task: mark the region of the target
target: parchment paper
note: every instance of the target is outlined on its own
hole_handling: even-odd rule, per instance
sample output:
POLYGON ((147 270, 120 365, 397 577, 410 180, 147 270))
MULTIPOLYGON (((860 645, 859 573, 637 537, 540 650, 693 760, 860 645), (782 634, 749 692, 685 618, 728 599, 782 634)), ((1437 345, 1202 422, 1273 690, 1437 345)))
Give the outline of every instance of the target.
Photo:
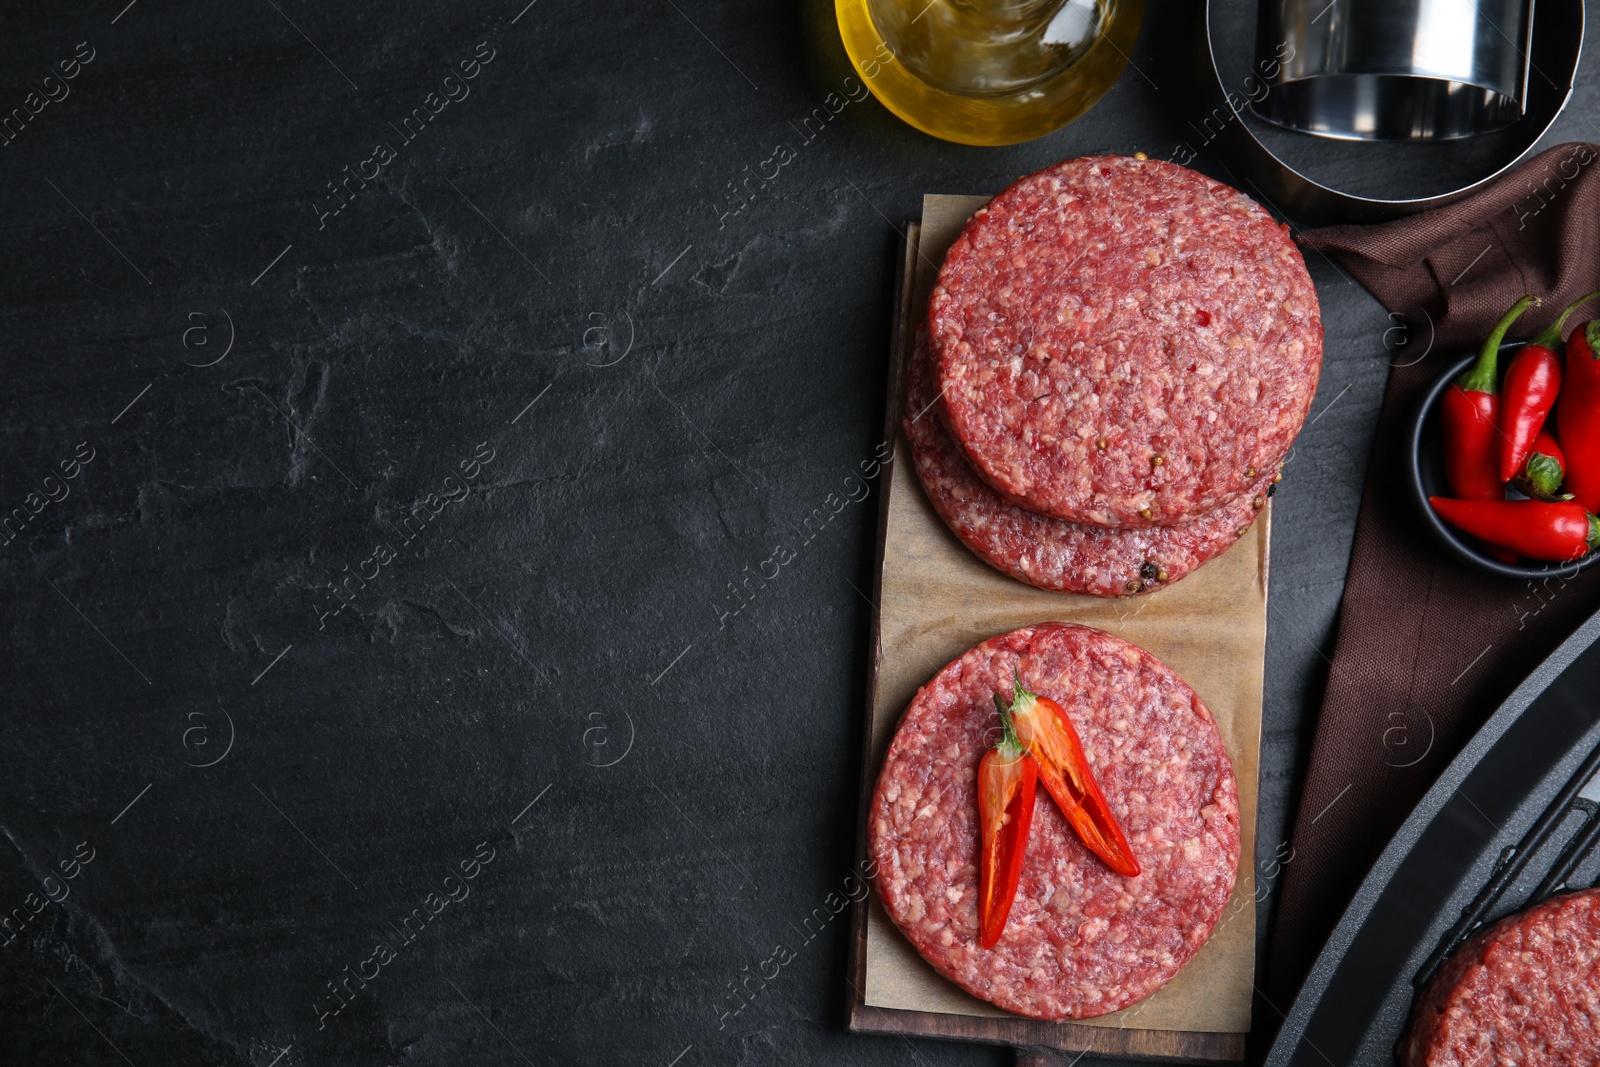
MULTIPOLYGON (((902 434, 893 463, 880 601, 881 664, 872 716, 872 762, 877 769, 901 715, 916 690, 948 662, 986 638, 1032 623, 1055 620, 1088 623, 1126 638, 1156 654, 1196 690, 1214 714, 1238 776, 1242 839, 1238 882, 1212 937, 1187 967, 1157 993, 1124 1011, 1083 1022, 1139 1029, 1244 1033, 1249 1030, 1255 954, 1254 850, 1264 660, 1270 507, 1234 547, 1172 586, 1146 596, 1114 601, 1033 589, 990 568, 961 545, 930 508, 917 479, 902 434)), ((874 898, 868 921, 864 999, 867 1005, 965 1015, 1003 1016, 1007 1013, 971 996, 937 974, 900 935, 874 898)), ((910 313, 920 319, 943 255, 966 219, 986 198, 930 195, 925 198, 910 313)))

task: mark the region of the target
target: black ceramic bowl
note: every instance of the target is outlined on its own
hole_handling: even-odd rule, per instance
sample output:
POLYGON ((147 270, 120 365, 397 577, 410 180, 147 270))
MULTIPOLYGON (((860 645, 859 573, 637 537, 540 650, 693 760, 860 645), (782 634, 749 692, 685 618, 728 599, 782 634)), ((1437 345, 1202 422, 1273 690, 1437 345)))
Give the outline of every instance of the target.
MULTIPOLYGON (((1504 563, 1485 554, 1475 541, 1447 524, 1435 513, 1427 498, 1433 495, 1449 496, 1439 413, 1440 400, 1445 391, 1477 358, 1475 352, 1454 361, 1430 387, 1413 417, 1410 429, 1411 490, 1415 505, 1425 523, 1444 547, 1464 563, 1507 578, 1538 579, 1570 577, 1600 560, 1600 551, 1592 552, 1578 560, 1566 563, 1504 563)), ((1502 355, 1507 354, 1525 342, 1517 341, 1502 345, 1502 355)))

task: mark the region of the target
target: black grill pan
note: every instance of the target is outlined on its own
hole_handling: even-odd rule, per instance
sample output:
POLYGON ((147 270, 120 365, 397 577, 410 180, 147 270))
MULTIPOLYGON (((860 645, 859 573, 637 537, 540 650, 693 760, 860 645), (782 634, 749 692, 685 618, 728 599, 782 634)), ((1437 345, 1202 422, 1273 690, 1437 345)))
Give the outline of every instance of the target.
POLYGON ((1390 1067, 1419 989, 1447 957, 1482 927, 1558 892, 1592 886, 1600 874, 1600 624, 1598 613, 1542 663, 1491 717, 1420 802, 1370 871, 1315 963, 1267 1056, 1266 1067, 1390 1067))

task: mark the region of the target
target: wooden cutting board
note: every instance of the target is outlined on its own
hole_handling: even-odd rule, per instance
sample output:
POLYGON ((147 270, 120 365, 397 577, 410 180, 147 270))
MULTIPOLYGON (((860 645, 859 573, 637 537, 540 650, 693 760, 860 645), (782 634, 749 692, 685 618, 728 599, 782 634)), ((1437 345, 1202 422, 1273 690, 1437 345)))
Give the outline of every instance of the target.
POLYGON ((885 438, 896 442, 894 457, 882 477, 857 855, 866 858, 866 819, 879 767, 900 716, 917 689, 948 662, 985 638, 1036 622, 1055 620, 1088 623, 1121 636, 1155 653, 1196 689, 1215 715, 1238 776, 1242 840, 1238 882, 1214 934, 1193 961, 1159 992, 1122 1012, 1092 1020, 1052 1023, 1011 1015, 971 996, 936 973, 898 932, 872 894, 854 906, 849 982, 850 1028, 854 1031, 974 1040, 1034 1048, 1187 1061, 1242 1061, 1254 987, 1256 885, 1254 851, 1266 620, 1270 507, 1234 547, 1181 581, 1150 595, 1113 601, 1035 589, 992 570, 958 542, 932 510, 922 492, 899 424, 904 364, 942 258, 964 222, 986 197, 927 196, 921 220, 907 225, 890 356, 885 438))

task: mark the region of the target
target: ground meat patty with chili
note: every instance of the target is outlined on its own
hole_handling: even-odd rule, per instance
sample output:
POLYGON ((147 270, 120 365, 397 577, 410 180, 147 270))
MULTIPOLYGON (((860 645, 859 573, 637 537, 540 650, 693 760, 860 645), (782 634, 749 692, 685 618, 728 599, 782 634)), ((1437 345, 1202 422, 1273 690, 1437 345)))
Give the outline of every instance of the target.
POLYGON ((1192 523, 1136 529, 1118 529, 1069 523, 1010 504, 976 474, 932 407, 938 396, 932 357, 923 332, 919 331, 908 372, 903 423, 917 473, 932 507, 964 544, 993 567, 1026 583, 1049 590, 1115 597, 1153 591, 1173 583, 1233 545, 1260 513, 1277 477, 1276 472, 1261 476, 1247 492, 1192 523))
POLYGON ((1072 522, 1122 527, 1190 522, 1249 489, 1261 473, 1278 467, 1307 416, 1321 368, 1322 328, 1315 290, 1289 232, 1249 197, 1194 171, 1168 162, 1092 156, 1062 163, 1016 182, 973 215, 946 256, 929 304, 930 339, 937 356, 945 420, 982 477, 1014 503, 1072 522))
POLYGON ((1119 1010, 1151 994, 1176 974, 1211 935, 1233 887, 1241 847, 1235 774, 1214 720, 1195 692, 1150 653, 1108 633, 1080 625, 1047 622, 992 638, 950 663, 918 692, 905 713, 887 753, 871 805, 869 838, 879 899, 898 928, 940 973, 976 996, 1017 1014, 1047 1019, 1086 1018, 1119 1010), (1000 734, 993 696, 1010 693, 1015 669, 1024 687, 1060 702, 1080 736, 1088 761, 1142 868, 1135 879, 1116 874, 1080 842, 1043 789, 1039 792, 1017 895, 1004 932, 993 950, 980 949, 978 921, 980 828, 976 786, 979 761, 1000 734))
POLYGON ((1600 1061, 1600 888, 1559 896, 1499 922, 1461 948, 1438 972, 1419 1001, 1410 1033, 1399 1050, 1402 1067, 1458 1067, 1511 1064, 1545 1067, 1590 1067, 1600 1061))

